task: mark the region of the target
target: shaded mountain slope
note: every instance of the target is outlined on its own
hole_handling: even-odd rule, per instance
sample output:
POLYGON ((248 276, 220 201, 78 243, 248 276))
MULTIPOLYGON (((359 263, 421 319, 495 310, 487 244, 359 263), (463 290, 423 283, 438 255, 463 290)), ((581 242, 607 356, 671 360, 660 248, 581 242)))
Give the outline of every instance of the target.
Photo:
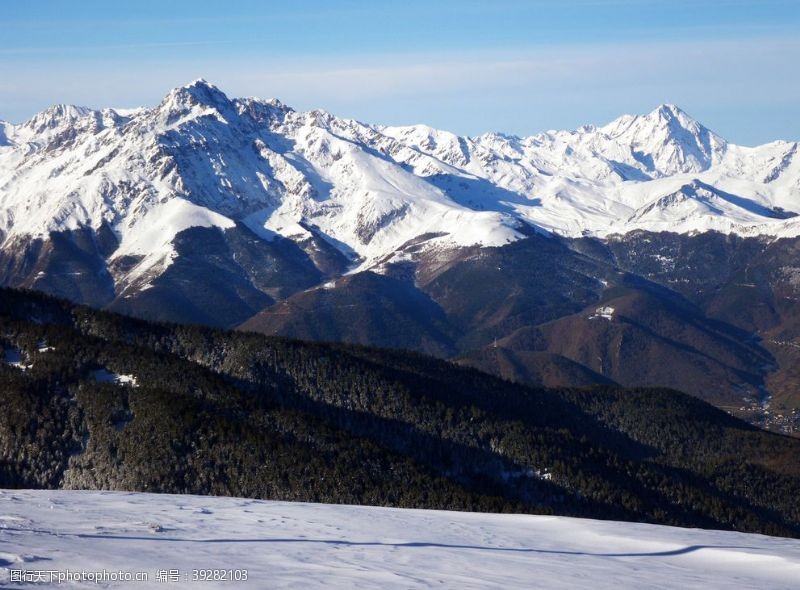
POLYGON ((454 353, 456 329, 448 322, 442 309, 427 295, 407 281, 370 272, 364 272, 341 278, 317 288, 299 293, 262 311, 240 326, 242 330, 291 336, 309 340, 332 341, 416 350, 439 356, 449 356, 454 353))
MULTIPOLYGON (((615 383, 631 386, 664 386, 676 388, 730 409, 767 400, 766 385, 772 371, 779 367, 778 359, 744 323, 731 324, 731 317, 716 313, 707 296, 685 296, 686 289, 675 290, 673 281, 652 273, 646 267, 632 268, 642 275, 624 270, 634 265, 616 259, 611 246, 601 242, 569 241, 535 235, 500 248, 477 248, 425 257, 415 266, 408 263, 387 264, 381 269, 384 274, 358 273, 270 306, 243 325, 243 329, 313 340, 340 341, 414 349, 452 358, 507 378, 536 385, 563 386, 615 383)), ((622 241, 612 246, 625 252, 622 241)), ((711 271, 702 280, 711 281, 711 271)), ((674 281, 684 280, 679 273, 674 281)))
MULTIPOLYGON (((764 383, 762 369, 775 363, 772 356, 754 342, 748 340, 747 334, 722 323, 709 320, 696 310, 640 290, 616 289, 608 292, 602 301, 581 312, 533 327, 522 328, 497 342, 498 346, 516 355, 527 351, 553 354, 570 359, 618 383, 625 385, 662 385, 682 390, 714 403, 728 405, 739 403, 744 395, 759 400, 764 383)), ((490 372, 503 374, 499 366, 490 372)))
POLYGON ((690 396, 667 390, 595 388, 590 391, 531 389, 430 357, 399 351, 314 343, 170 324, 154 324, 79 307, 36 294, 0 290, 0 326, 7 362, 0 364, 3 405, 14 410, 0 415, 0 475, 4 486, 81 487, 228 494, 256 497, 434 507, 547 512, 800 535, 800 516, 795 500, 800 480, 799 441, 759 431, 690 396))

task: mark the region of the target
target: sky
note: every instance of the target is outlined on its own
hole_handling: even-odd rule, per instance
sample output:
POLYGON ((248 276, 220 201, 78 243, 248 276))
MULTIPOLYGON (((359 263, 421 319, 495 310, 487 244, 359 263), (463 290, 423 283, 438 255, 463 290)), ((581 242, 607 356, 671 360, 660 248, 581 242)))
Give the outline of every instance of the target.
POLYGON ((17 124, 55 102, 97 107, 155 106, 170 89, 203 76, 231 96, 274 97, 297 109, 322 108, 341 116, 390 125, 423 123, 470 136, 493 130, 523 136, 549 129, 573 129, 586 123, 603 124, 624 113, 647 113, 662 103, 674 103, 731 142, 754 145, 777 139, 800 140, 800 0, 494 0, 272 1, 140 0, 136 2, 72 1, 0 2, 0 118, 17 124))

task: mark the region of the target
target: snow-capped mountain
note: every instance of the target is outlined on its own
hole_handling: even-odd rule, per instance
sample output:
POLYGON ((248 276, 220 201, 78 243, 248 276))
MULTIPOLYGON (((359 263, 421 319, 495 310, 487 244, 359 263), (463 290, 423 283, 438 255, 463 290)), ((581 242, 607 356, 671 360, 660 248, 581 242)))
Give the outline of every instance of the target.
POLYGON ((442 190, 371 148, 381 137, 374 129, 321 112, 297 113, 275 101, 230 100, 215 87, 201 80, 170 92, 156 108, 123 113, 112 110, 97 111, 67 106, 52 107, 20 126, 5 125, 5 139, 0 156, 0 227, 6 242, 45 236, 54 231, 109 227, 120 242, 111 259, 129 256, 141 257, 137 265, 118 278, 128 283, 149 271, 168 267, 175 252, 170 243, 179 232, 191 226, 230 228, 240 222, 268 241, 277 234, 297 240, 317 231, 351 256, 372 260, 393 251, 412 238, 425 233, 444 234, 456 244, 500 244, 520 236, 520 222, 508 213, 475 210, 452 201, 442 190))
POLYGON ((55 106, 18 125, 0 123, 0 285, 37 289, 83 303, 153 319, 246 328, 271 334, 415 349, 449 358, 465 355, 482 368, 514 378, 550 384, 618 383, 670 386, 718 400, 766 399, 765 375, 776 362, 752 338, 741 346, 732 326, 718 330, 717 319, 760 337, 783 326, 774 341, 793 339, 797 277, 793 239, 767 249, 774 237, 800 237, 800 161, 797 143, 776 142, 753 148, 732 145, 671 104, 644 116, 624 116, 604 126, 518 137, 495 134, 467 138, 425 126, 387 127, 338 118, 323 111, 297 112, 277 100, 231 99, 210 83, 199 80, 169 92, 156 107, 124 110, 55 106), (612 294, 624 299, 609 306, 624 310, 647 330, 613 321, 580 325, 612 294), (709 231, 752 238, 747 244, 714 239, 709 231), (664 356, 684 363, 681 370, 661 371, 664 356), (496 340, 512 356, 480 352, 496 340), (653 232, 675 232, 682 239, 675 243, 653 232), (567 347, 563 333, 584 334, 567 347), (632 283, 624 273, 632 273, 645 282, 632 283), (655 293, 650 280, 670 290, 655 293), (600 349, 585 346, 591 337, 600 349))
POLYGON ((538 228, 569 236, 588 234, 603 236, 638 229, 694 232, 712 229, 748 235, 800 235, 800 221, 789 219, 800 206, 800 170, 796 143, 777 142, 751 149, 730 144, 672 105, 663 105, 646 116, 624 116, 603 127, 587 126, 572 132, 549 132, 521 138, 494 134, 468 138, 424 126, 382 127, 339 118, 322 111, 297 112, 275 100, 231 99, 210 83, 200 80, 171 91, 156 108, 129 111, 95 110, 59 104, 18 125, 3 123, 0 138, 0 228, 6 244, 56 231, 108 227, 119 242, 110 259, 134 256, 137 264, 113 270, 115 282, 127 285, 168 266, 174 257, 174 237, 188 227, 231 228, 240 223, 267 241, 278 235, 296 240, 318 237, 366 268, 414 241, 424 239, 428 247, 505 244, 538 228))

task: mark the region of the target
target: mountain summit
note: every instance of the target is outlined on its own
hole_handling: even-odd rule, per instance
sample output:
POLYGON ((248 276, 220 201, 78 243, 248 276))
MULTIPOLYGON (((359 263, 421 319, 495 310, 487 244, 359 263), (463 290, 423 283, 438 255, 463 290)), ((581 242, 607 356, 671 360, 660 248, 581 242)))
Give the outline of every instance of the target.
POLYGON ((168 93, 157 108, 157 110, 166 113, 168 122, 173 123, 179 118, 195 110, 201 113, 208 114, 208 110, 214 110, 222 117, 235 114, 235 106, 219 88, 203 79, 199 78, 189 84, 172 90, 168 93))
MULTIPOLYGON (((739 180, 758 182, 771 174, 773 180, 742 197, 754 199, 765 208, 796 209, 799 170, 791 160, 795 144, 772 144, 751 150, 730 145, 674 105, 663 104, 647 115, 622 117, 600 128, 587 127, 575 132, 552 132, 521 138, 493 135, 467 138, 419 125, 400 128, 369 126, 320 111, 297 113, 273 101, 228 98, 220 89, 201 78, 169 92, 157 107, 129 113, 58 105, 17 126, 6 124, 0 162, 0 193, 7 208, 0 224, 5 235, 44 235, 57 228, 108 225, 122 239, 152 211, 176 198, 205 209, 195 214, 213 226, 244 222, 265 234, 309 235, 304 226, 315 226, 347 252, 367 261, 380 259, 421 234, 447 234, 446 243, 497 245, 520 237, 520 227, 531 226, 567 235, 621 233, 642 227, 628 225, 635 212, 675 190, 671 177, 687 174, 702 174, 702 181, 734 194, 740 190, 739 180), (776 159, 788 163, 778 171, 769 167, 776 159), (21 213, 35 203, 35 215, 21 213)), ((778 235, 797 232, 794 225, 766 219, 745 219, 734 210, 713 221, 658 219, 682 232, 722 227, 731 232, 745 231, 778 235)))
POLYGON ((675 105, 663 104, 646 116, 624 116, 601 129, 611 139, 631 147, 631 152, 647 171, 662 176, 669 176, 684 172, 701 172, 709 169, 715 161, 721 161, 727 146, 726 141, 706 128, 675 105))
MULTIPOLYGON (((421 125, 396 127, 363 124, 321 111, 297 112, 275 100, 232 98, 204 79, 171 90, 156 108, 127 111, 58 105, 20 125, 2 124, 0 139, 0 234, 15 284, 36 286, 50 274, 38 267, 55 234, 80 232, 97 251, 87 272, 103 283, 104 297, 126 297, 145 292, 155 279, 191 252, 203 252, 209 245, 189 247, 187 239, 247 232, 246 244, 284 258, 309 257, 307 273, 294 289, 333 271, 378 269, 385 264, 459 248, 501 246, 538 232, 568 236, 624 234, 636 229, 696 232, 711 230, 749 235, 791 236, 800 234, 800 224, 792 217, 800 202, 800 165, 796 159, 797 144, 774 143, 752 149, 729 144, 674 105, 663 105, 645 116, 623 116, 607 125, 518 137, 491 134, 469 138, 421 125), (683 186, 703 186, 702 190, 680 193, 683 186)), ((239 287, 254 294, 253 306, 262 305, 265 296, 258 284, 239 287)))

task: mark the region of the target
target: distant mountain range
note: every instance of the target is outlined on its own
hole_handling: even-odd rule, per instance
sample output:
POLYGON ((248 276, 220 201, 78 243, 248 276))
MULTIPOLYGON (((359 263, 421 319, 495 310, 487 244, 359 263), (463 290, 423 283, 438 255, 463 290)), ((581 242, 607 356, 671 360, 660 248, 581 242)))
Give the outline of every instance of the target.
POLYGON ((603 383, 670 386, 692 393, 756 422, 791 432, 800 406, 800 258, 800 161, 797 143, 776 142, 753 148, 732 145, 671 104, 643 116, 624 116, 602 127, 586 126, 571 132, 548 132, 522 138, 496 134, 468 138, 423 126, 387 127, 338 118, 323 111, 297 112, 275 100, 231 99, 210 83, 200 80, 171 91, 155 109, 121 110, 55 106, 18 125, 0 122, 0 284, 32 288, 98 307, 154 319, 233 327, 304 338, 414 349, 479 367, 512 379, 551 386, 603 383))

